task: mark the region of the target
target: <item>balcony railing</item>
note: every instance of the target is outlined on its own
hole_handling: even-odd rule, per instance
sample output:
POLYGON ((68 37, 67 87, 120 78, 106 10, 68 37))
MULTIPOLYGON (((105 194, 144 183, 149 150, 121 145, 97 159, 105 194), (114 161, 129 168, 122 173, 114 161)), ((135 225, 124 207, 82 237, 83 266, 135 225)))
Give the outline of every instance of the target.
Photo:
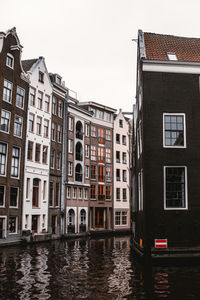
POLYGON ((105 195, 98 195, 98 200, 101 201, 105 201, 105 195))
POLYGON ((83 182, 82 181, 83 174, 81 173, 77 173, 76 171, 75 176, 75 181, 83 182))
POLYGON ((105 162, 105 156, 98 156, 98 162, 103 163, 105 162))
POLYGON ((105 138, 103 137, 98 137, 98 143, 101 144, 105 144, 105 138))
POLYGON ((106 181, 111 181, 111 180, 110 176, 106 176, 106 181))
POLYGON ((83 155, 81 153, 77 152, 76 153, 76 160, 81 161, 83 161, 83 155))
POLYGON ((83 132, 77 131, 76 132, 76 138, 82 140, 83 140, 83 132))
POLYGON ((68 225, 68 233, 75 233, 75 225, 68 225))

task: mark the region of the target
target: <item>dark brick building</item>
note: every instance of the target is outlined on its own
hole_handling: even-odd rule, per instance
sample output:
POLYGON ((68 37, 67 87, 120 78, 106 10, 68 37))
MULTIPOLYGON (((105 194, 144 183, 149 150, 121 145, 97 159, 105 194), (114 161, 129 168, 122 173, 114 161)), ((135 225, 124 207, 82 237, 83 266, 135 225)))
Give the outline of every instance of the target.
POLYGON ((199 202, 200 192, 199 178, 200 170, 200 158, 199 154, 200 140, 199 136, 200 118, 200 39, 188 38, 139 32, 138 41, 137 112, 137 122, 136 180, 136 205, 134 214, 135 234, 135 248, 140 254, 154 257, 167 256, 192 256, 194 252, 199 253, 200 241, 199 232, 200 228, 200 206, 199 202))
POLYGON ((21 61, 21 57, 22 47, 17 36, 15 28, 13 28, 5 33, 0 31, 0 100, 0 112, 1 116, 0 121, 0 243, 16 241, 20 240, 21 232, 21 224, 23 193, 23 177, 24 165, 26 132, 27 112, 28 95, 29 87, 29 82, 22 68, 21 61))

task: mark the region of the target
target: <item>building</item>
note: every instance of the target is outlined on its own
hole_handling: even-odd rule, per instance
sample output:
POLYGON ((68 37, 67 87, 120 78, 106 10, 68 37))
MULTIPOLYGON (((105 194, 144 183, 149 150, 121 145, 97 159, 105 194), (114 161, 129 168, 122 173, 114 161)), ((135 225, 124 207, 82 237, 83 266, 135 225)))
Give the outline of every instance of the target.
POLYGON ((51 126, 52 92, 52 86, 46 66, 45 61, 43 57, 39 57, 38 59, 22 60, 23 67, 29 76, 30 80, 29 100, 27 118, 27 127, 25 160, 24 175, 24 193, 22 230, 29 230, 34 234, 43 234, 48 232, 48 211, 50 166, 51 126))
POLYGON ((72 95, 72 92, 69 91, 68 99, 67 130, 67 164, 66 168, 67 172, 66 181, 66 197, 65 204, 66 226, 66 234, 83 233, 88 231, 89 227, 88 223, 89 219, 90 174, 90 126, 92 117, 92 113, 82 107, 76 99, 76 95, 72 95))
POLYGON ((0 112, 1 116, 0 123, 0 243, 15 242, 20 241, 21 235, 21 222, 23 194, 23 178, 25 147, 26 132, 27 112, 28 97, 29 81, 22 67, 21 60, 22 47, 14 27, 6 32, 0 32, 0 100, 0 112))
POLYGON ((123 114, 120 109, 118 115, 114 115, 114 128, 113 157, 114 179, 114 187, 113 191, 114 199, 114 231, 124 231, 130 230, 130 143, 130 138, 129 121, 123 114))
POLYGON ((200 39, 180 37, 143 32, 139 29, 138 38, 137 87, 137 121, 136 180, 137 191, 136 204, 134 215, 135 228, 134 241, 136 250, 139 254, 154 257, 190 256, 199 254, 200 207, 199 203, 200 189, 199 181, 200 165, 199 149, 200 145, 199 133, 200 121, 200 96, 199 92, 200 78, 200 39))
POLYGON ((114 183, 113 174, 113 133, 114 113, 117 111, 114 109, 91 101, 89 102, 80 102, 79 106, 89 111, 93 112, 91 123, 90 142, 90 197, 89 208, 90 212, 89 229, 92 230, 113 230, 113 181, 114 183))

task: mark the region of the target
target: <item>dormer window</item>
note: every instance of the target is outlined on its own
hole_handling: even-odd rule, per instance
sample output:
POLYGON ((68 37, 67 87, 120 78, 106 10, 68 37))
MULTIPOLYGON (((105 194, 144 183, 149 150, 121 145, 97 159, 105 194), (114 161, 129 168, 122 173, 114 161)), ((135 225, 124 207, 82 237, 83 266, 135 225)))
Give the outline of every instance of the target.
POLYGON ((40 71, 39 72, 39 82, 44 83, 44 73, 40 71))
POLYGON ((57 75, 56 80, 59 85, 61 85, 61 77, 58 77, 57 75))
POLYGON ((175 61, 179 60, 178 59, 175 53, 173 53, 167 52, 167 54, 168 60, 175 61))
POLYGON ((13 69, 14 67, 14 57, 9 53, 8 52, 6 59, 6 65, 11 68, 13 69))

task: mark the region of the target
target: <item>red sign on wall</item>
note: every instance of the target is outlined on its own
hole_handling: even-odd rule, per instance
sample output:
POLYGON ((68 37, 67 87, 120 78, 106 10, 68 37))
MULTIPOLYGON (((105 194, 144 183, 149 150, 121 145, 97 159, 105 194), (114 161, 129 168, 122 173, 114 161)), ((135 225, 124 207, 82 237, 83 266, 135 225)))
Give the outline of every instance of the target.
POLYGON ((155 248, 167 248, 167 239, 156 239, 154 240, 155 246, 155 248))

